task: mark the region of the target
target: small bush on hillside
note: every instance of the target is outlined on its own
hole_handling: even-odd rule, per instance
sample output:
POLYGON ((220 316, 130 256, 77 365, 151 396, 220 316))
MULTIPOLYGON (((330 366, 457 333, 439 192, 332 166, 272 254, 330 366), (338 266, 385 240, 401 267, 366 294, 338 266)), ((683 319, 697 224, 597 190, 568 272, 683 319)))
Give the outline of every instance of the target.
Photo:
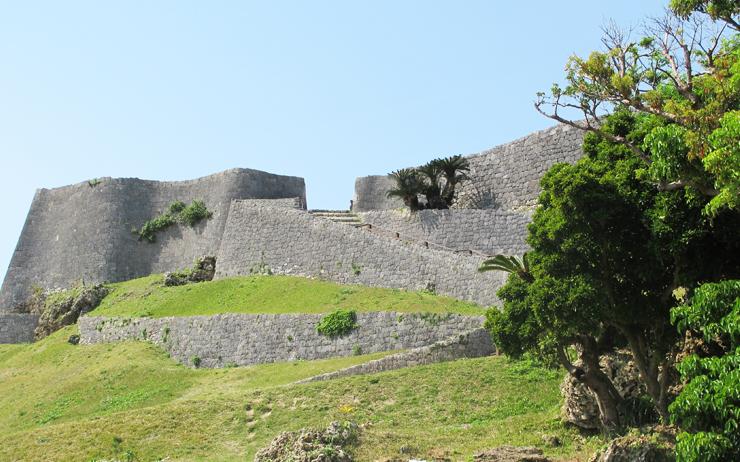
POLYGON ((356 321, 356 315, 355 311, 339 309, 323 317, 317 326, 317 332, 322 335, 329 337, 340 337, 346 335, 359 326, 356 321))

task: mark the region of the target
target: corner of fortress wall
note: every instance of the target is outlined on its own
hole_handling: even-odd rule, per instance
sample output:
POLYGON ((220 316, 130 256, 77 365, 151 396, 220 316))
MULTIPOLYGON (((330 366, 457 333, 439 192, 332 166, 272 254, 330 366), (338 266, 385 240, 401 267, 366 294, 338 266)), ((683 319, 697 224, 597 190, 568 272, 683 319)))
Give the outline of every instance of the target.
MULTIPOLYGON (((34 287, 50 288, 66 288, 80 281, 87 283, 114 282, 190 266, 194 258, 204 255, 215 255, 218 250, 232 199, 286 199, 285 205, 306 207, 305 184, 302 178, 276 175, 250 169, 234 169, 190 181, 162 182, 133 179, 102 178, 98 183, 84 183, 53 189, 41 189, 36 193, 0 292, 0 314, 11 314, 30 294, 34 287), (178 200, 188 202, 196 199, 203 200, 214 216, 192 227, 174 226, 157 235, 156 243, 140 242, 132 231, 165 210, 171 202, 178 200)), ((20 322, 18 318, 2 318, 0 322, 1 328, 15 332, 3 334, 8 338, 27 338, 29 333, 19 332, 32 322, 20 322)))
MULTIPOLYGON (((570 126, 559 125, 529 135, 519 139, 467 157, 470 164, 469 181, 462 183, 455 208, 466 209, 516 209, 535 205, 540 190, 539 182, 544 173, 555 163, 564 162, 572 163, 583 156, 582 150, 583 132, 570 126)), ((353 211, 360 212, 395 209, 403 206, 400 200, 386 198, 386 192, 393 186, 393 182, 388 176, 378 175, 356 178, 353 211)))
POLYGON ((329 280, 341 283, 414 290, 432 289, 441 294, 490 306, 497 302, 496 291, 504 281, 503 275, 494 272, 482 273, 476 271, 483 257, 462 255, 448 251, 438 250, 380 236, 367 231, 313 216, 303 211, 265 207, 253 207, 236 201, 232 203, 217 260, 217 278, 249 274, 256 269, 267 269, 278 274, 296 275, 329 280))

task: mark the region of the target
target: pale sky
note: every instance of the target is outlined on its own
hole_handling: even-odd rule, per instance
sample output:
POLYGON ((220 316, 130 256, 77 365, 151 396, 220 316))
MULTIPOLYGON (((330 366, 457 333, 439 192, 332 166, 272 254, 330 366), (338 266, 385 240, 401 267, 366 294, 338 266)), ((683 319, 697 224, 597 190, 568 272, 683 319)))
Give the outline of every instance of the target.
POLYGON ((387 173, 397 168, 420 164, 435 157, 477 152, 552 125, 532 109, 535 93, 562 79, 564 64, 571 53, 584 54, 599 47, 600 25, 611 18, 624 25, 636 25, 648 15, 659 15, 667 2, 647 0, 601 0, 504 2, 500 1, 360 0, 262 1, 0 1, 0 195, 3 199, 3 225, 0 229, 0 277, 5 273, 36 188, 60 186, 105 176, 169 180, 191 179, 238 166, 306 178, 309 208, 348 208, 356 176, 387 173))

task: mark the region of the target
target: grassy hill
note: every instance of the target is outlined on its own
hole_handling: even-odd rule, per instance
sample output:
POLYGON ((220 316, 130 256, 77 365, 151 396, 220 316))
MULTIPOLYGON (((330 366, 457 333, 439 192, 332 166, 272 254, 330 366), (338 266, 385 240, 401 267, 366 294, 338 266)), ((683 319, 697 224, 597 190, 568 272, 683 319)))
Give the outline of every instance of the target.
POLYGON ((600 440, 585 439, 561 425, 558 418, 560 373, 539 368, 525 362, 511 362, 501 357, 466 360, 310 384, 290 385, 296 380, 382 356, 378 354, 309 362, 298 362, 223 369, 189 369, 176 363, 155 347, 146 343, 71 346, 65 339, 77 329, 73 325, 31 345, 0 345, 0 460, 90 460, 108 458, 139 460, 252 460, 254 453, 282 430, 293 430, 306 426, 323 426, 334 419, 350 419, 366 426, 359 446, 354 450, 358 461, 382 460, 397 457, 433 457, 445 454, 453 460, 468 460, 476 450, 503 444, 542 445, 542 435, 557 435, 564 446, 546 450, 552 455, 585 460, 600 440))
MULTIPOLYGON (((505 444, 542 446, 543 435, 558 436, 564 445, 545 451, 564 460, 585 460, 601 442, 598 438, 585 439, 561 425, 559 418, 561 373, 498 357, 465 360, 301 385, 295 381, 377 358, 388 353, 306 362, 293 362, 224 369, 192 369, 178 364, 155 346, 142 342, 73 346, 65 340, 78 329, 71 325, 36 343, 23 345, 0 345, 0 460, 77 461, 107 460, 232 461, 252 460, 257 451, 283 430, 325 426, 332 420, 354 420, 364 427, 359 445, 353 449, 357 461, 451 458, 468 461, 476 451, 505 444)), ((161 276, 153 276, 112 285, 112 291, 92 314, 115 316, 179 316, 224 313, 319 313, 337 309, 448 312, 482 315, 482 307, 429 293, 340 285, 323 281, 281 276, 242 277, 177 287, 163 287, 161 276)))
POLYGON ((289 276, 261 276, 237 277, 175 287, 163 287, 161 274, 113 284, 112 291, 92 314, 104 316, 147 316, 154 317, 204 315, 226 313, 319 313, 332 311, 338 308, 352 309, 359 312, 368 311, 431 312, 441 313, 448 312, 470 315, 483 315, 483 310, 479 305, 425 292, 413 292, 402 290, 338 284, 332 282, 289 276))

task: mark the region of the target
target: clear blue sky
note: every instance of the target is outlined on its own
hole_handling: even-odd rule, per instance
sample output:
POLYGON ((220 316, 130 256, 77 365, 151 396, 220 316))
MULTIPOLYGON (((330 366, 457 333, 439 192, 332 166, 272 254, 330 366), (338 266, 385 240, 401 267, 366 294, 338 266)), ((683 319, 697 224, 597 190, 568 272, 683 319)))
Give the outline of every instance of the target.
POLYGON ((190 179, 238 166, 305 177, 310 208, 346 208, 352 196, 354 178, 418 164, 437 156, 476 152, 552 125, 531 108, 535 93, 562 79, 564 61, 573 53, 583 54, 599 46, 599 26, 611 17, 621 24, 635 24, 647 15, 658 15, 666 3, 658 0, 537 0, 524 2, 482 1, 379 0, 291 1, 20 1, 0 1, 0 195, 2 199, 2 225, 0 229, 0 278, 4 275, 36 188, 60 186, 102 176, 171 180, 190 179))

